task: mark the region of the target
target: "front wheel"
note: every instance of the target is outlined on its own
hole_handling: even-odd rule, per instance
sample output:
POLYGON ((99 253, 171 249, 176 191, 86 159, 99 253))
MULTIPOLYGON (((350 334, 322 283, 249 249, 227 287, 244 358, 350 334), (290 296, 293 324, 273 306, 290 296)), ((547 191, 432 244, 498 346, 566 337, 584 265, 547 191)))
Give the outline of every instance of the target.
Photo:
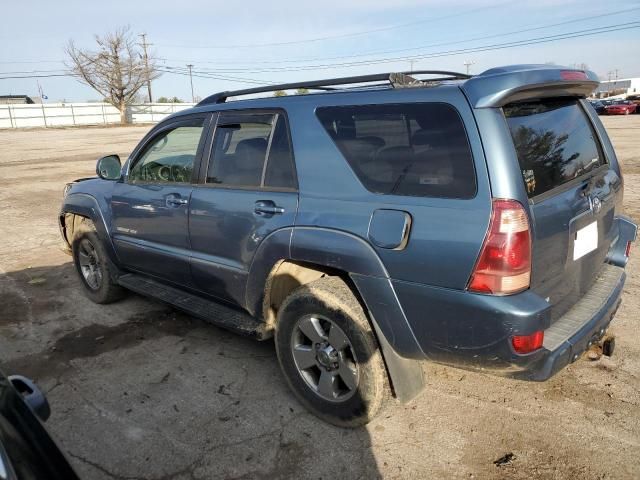
POLYGON ((89 299, 98 304, 107 304, 118 300, 124 296, 124 289, 113 281, 113 266, 108 260, 107 253, 92 224, 89 220, 83 219, 75 229, 72 245, 73 260, 86 294, 89 299))
POLYGON ((390 394, 386 370, 379 347, 363 309, 349 287, 339 277, 327 277, 299 287, 285 300, 278 313, 275 338, 276 349, 281 368, 290 387, 302 404, 317 416, 335 425, 345 427, 355 427, 368 423, 380 410, 390 394))

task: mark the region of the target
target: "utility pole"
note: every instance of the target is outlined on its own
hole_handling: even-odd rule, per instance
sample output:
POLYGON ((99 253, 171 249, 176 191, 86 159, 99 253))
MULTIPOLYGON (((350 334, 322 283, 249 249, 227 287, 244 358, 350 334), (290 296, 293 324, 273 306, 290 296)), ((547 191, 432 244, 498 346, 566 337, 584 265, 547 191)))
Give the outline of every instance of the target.
POLYGON ((144 55, 145 68, 147 79, 148 99, 149 103, 152 103, 152 97, 151 86, 150 73, 148 61, 148 56, 147 47, 153 45, 146 42, 146 32, 138 35, 142 37, 142 41, 141 45, 143 49, 144 55))
POLYGON ((619 70, 618 69, 614 69, 614 70, 608 72, 607 96, 611 96, 616 94, 615 91, 617 87, 618 74, 619 70), (613 86, 612 83, 612 76, 613 78, 613 86))
POLYGON ((469 75, 470 73, 470 67, 476 63, 474 61, 466 60, 463 64, 466 68, 466 74, 469 75))
POLYGON ((39 82, 40 81, 37 81, 37 85, 39 94, 41 99, 41 107, 43 118, 43 120, 45 128, 47 127, 46 114, 45 112, 44 101, 47 97, 43 94, 43 91, 39 82))
POLYGON ((195 103, 195 99, 193 86, 192 75, 192 69, 194 65, 192 64, 188 64, 186 65, 189 70, 190 83, 191 87, 192 101, 192 103, 195 103))
POLYGON ((414 62, 417 60, 412 59, 410 61, 409 59, 410 67, 410 72, 413 72, 414 70, 414 62))

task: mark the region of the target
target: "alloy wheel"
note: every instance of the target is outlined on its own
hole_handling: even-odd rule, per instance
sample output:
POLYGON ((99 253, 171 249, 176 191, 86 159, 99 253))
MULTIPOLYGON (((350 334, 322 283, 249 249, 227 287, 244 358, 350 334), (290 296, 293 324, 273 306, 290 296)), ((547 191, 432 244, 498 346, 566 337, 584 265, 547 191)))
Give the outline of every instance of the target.
POLYGON ((295 365, 299 373, 311 390, 323 399, 334 402, 341 402, 347 400, 357 391, 359 376, 357 360, 351 343, 342 329, 333 321, 323 316, 314 314, 302 316, 295 324, 291 338, 291 350, 295 365))
POLYGON ((102 284, 102 274, 100 258, 93 244, 87 239, 85 238, 80 241, 78 248, 78 261, 80 268, 80 270, 87 285, 93 290, 98 290, 102 284))

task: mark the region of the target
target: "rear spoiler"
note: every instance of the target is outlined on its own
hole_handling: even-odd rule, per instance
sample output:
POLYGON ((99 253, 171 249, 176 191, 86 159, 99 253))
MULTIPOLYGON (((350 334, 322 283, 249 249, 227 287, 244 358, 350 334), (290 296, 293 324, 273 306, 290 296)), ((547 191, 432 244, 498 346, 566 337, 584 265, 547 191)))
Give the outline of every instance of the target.
POLYGON ((461 88, 474 108, 502 107, 506 104, 527 99, 567 96, 584 98, 594 91, 599 84, 599 80, 596 74, 592 71, 567 68, 554 65, 517 65, 513 66, 490 69, 464 82, 461 88))

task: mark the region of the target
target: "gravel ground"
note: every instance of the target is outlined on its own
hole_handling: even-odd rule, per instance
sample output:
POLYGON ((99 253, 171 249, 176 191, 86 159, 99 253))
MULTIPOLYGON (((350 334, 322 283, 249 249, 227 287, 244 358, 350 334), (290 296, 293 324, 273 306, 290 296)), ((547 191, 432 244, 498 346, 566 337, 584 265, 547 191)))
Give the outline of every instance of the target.
MULTIPOLYGON (((352 431, 333 428, 310 415, 297 403, 281 377, 273 346, 238 337, 178 312, 158 302, 132 295, 117 305, 95 306, 83 296, 69 257, 60 251, 56 219, 64 183, 79 177, 93 175, 96 157, 113 152, 126 156, 149 128, 133 127, 0 131, 0 206, 5 215, 1 223, 0 270, 0 366, 5 373, 21 373, 35 378, 47 393, 54 413, 47 424, 84 479, 310 478, 554 478, 640 478, 640 343, 638 339, 640 268, 637 255, 630 261, 624 301, 610 330, 617 336, 616 352, 610 361, 580 360, 545 383, 527 383, 431 364, 424 366, 429 385, 410 405, 393 404, 368 427, 352 431), (511 460, 499 467, 493 461, 512 453, 511 460)), ((624 166, 626 212, 640 222, 640 120, 639 116, 603 118, 624 166)))

